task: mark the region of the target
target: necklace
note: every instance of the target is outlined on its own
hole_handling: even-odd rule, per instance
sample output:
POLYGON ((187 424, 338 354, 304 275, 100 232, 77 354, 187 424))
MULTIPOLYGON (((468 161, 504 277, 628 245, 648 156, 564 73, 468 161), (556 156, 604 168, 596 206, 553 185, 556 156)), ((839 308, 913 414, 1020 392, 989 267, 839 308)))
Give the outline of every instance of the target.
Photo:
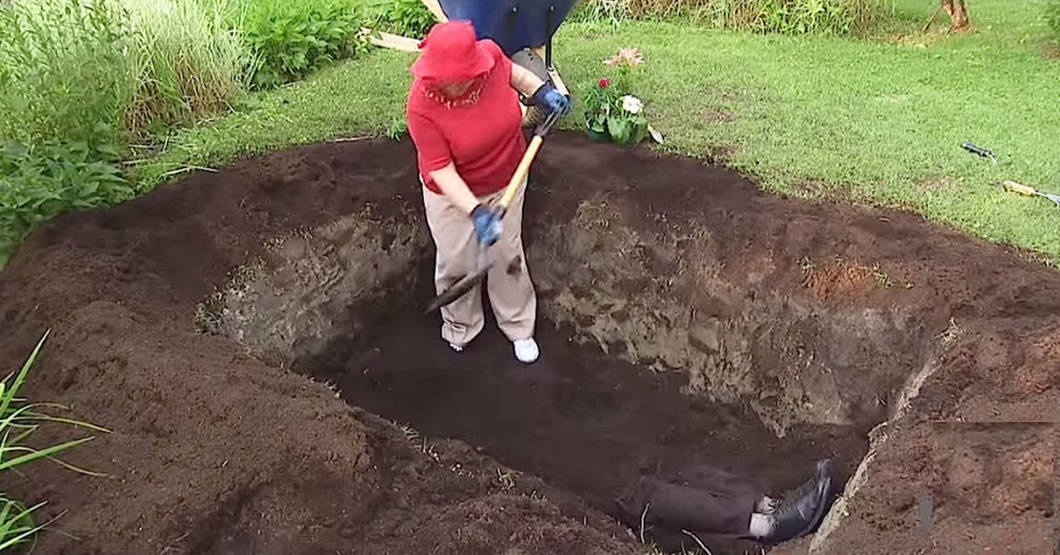
POLYGON ((476 79, 470 88, 461 97, 452 98, 428 86, 423 87, 423 91, 426 97, 438 103, 445 109, 451 109, 457 107, 464 107, 472 105, 478 102, 481 96, 488 75, 476 79))
POLYGON ((424 89, 425 95, 430 99, 440 104, 447 109, 451 109, 455 107, 465 107, 476 103, 479 99, 481 95, 481 88, 471 91, 458 98, 451 98, 430 89, 424 89))

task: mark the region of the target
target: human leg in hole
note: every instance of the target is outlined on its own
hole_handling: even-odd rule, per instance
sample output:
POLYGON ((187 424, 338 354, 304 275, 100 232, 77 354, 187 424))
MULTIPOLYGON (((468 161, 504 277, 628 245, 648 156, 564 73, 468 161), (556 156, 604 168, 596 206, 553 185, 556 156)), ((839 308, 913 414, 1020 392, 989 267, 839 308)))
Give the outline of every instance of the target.
POLYGON ((678 484, 647 477, 640 478, 630 491, 616 501, 621 521, 639 533, 644 528, 656 528, 679 532, 683 531, 751 538, 763 543, 780 543, 809 533, 820 523, 829 505, 832 486, 832 463, 824 459, 815 464, 812 477, 792 492, 780 499, 772 498, 757 490, 745 480, 723 471, 709 470, 698 474, 694 479, 678 484))

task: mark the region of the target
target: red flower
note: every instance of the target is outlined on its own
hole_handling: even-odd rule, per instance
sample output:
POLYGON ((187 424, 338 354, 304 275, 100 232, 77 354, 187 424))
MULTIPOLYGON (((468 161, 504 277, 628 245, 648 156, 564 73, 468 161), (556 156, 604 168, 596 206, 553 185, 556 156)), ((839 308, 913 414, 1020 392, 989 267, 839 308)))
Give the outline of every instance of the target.
POLYGON ((610 85, 610 80, 606 78, 602 78, 598 83, 599 87, 604 88, 610 85))

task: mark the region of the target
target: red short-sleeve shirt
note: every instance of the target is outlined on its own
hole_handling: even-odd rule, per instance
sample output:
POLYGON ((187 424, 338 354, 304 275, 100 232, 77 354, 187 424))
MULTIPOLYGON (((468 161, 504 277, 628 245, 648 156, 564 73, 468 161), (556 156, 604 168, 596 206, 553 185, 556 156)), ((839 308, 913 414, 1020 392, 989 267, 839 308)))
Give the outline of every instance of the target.
POLYGON ((420 174, 427 188, 436 193, 442 192, 430 177, 430 173, 444 168, 452 163, 475 196, 485 196, 504 188, 514 173, 527 146, 522 130, 522 113, 517 93, 511 86, 512 63, 495 43, 486 39, 490 52, 495 58, 495 64, 485 79, 478 101, 470 105, 447 107, 427 96, 423 82, 417 78, 412 85, 407 106, 409 134, 416 146, 420 174))

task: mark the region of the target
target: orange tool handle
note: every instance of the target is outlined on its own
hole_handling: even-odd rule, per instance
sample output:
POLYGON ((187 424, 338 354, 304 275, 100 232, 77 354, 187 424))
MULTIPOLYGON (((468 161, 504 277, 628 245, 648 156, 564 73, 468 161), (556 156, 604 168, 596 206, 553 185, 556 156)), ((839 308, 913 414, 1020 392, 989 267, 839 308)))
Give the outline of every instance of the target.
POLYGON ((507 186, 500 202, 500 209, 502 214, 506 212, 520 186, 526 179, 531 165, 541 147, 544 137, 559 120, 562 114, 555 112, 549 114, 536 130, 532 139, 521 161, 507 186))
POLYGON ((506 211, 513 199, 519 187, 526 178, 528 174, 530 167, 543 142, 543 137, 540 135, 535 135, 532 139, 528 148, 510 181, 500 202, 501 210, 506 211))

